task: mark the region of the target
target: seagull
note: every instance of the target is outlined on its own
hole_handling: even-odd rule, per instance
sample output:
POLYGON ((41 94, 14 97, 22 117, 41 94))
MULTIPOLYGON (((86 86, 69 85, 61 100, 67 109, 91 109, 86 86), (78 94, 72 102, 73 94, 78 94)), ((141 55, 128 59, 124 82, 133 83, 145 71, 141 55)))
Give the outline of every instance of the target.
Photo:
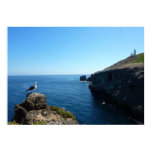
POLYGON ((37 87, 37 82, 35 82, 35 86, 32 86, 28 89, 25 91, 34 91, 37 87))

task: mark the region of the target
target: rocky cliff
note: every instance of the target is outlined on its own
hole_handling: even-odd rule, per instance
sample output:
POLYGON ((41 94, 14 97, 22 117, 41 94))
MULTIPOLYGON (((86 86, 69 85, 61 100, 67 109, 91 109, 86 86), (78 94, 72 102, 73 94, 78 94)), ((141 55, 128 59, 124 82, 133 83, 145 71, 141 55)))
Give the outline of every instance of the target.
POLYGON ((87 79, 86 80, 86 75, 84 75, 80 77, 80 81, 86 81, 87 79))
POLYGON ((71 112, 67 111, 63 108, 59 108, 55 106, 49 106, 47 105, 46 96, 43 94, 37 93, 27 94, 26 100, 21 103, 16 105, 14 111, 15 111, 15 115, 12 121, 12 123, 10 122, 9 124, 27 124, 31 125, 36 124, 41 124, 56 125, 61 124, 59 125, 66 124, 78 124, 78 123, 75 117, 71 112))
POLYGON ((88 81, 90 81, 90 83, 89 87, 92 92, 94 96, 98 96, 99 97, 106 102, 115 105, 122 110, 127 114, 136 120, 142 122, 143 124, 144 120, 144 55, 143 53, 138 55, 129 57, 128 58, 117 63, 101 71, 99 71, 91 75, 92 76, 88 78, 88 81))

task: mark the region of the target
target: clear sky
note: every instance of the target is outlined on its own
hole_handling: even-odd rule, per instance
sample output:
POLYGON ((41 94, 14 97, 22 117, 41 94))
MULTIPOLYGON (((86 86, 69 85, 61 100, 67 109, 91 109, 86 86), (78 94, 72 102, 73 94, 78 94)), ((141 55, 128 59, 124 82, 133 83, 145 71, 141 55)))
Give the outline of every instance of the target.
POLYGON ((8 27, 8 75, 40 75, 63 74, 90 74, 103 69, 129 56, 136 48, 137 54, 144 52, 144 27, 8 27))

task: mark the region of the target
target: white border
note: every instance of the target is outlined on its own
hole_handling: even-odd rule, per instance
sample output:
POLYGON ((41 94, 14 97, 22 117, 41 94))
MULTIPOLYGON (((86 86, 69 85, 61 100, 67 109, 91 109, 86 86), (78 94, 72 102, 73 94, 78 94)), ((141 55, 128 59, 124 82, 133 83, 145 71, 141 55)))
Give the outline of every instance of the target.
POLYGON ((108 0, 104 1, 94 0, 95 1, 87 0, 78 0, 74 1, 70 0, 58 0, 54 1, 46 0, 41 1, 39 0, 21 0, 23 1, 15 0, 6 0, 0 2, 0 98, 0 135, 1 151, 21 152, 34 151, 70 151, 97 151, 112 152, 110 151, 123 152, 136 151, 140 152, 152 150, 151 144, 152 138, 151 127, 152 129, 152 116, 151 85, 152 71, 151 69, 152 65, 151 61, 152 55, 152 26, 150 13, 152 15, 150 0, 138 1, 140 0, 129 0, 125 1, 117 0, 108 0), (96 126, 22 126, 10 126, 6 125, 7 119, 7 26, 107 26, 140 26, 145 27, 145 81, 145 125, 141 126, 119 126, 121 125, 114 126, 110 125, 96 126))

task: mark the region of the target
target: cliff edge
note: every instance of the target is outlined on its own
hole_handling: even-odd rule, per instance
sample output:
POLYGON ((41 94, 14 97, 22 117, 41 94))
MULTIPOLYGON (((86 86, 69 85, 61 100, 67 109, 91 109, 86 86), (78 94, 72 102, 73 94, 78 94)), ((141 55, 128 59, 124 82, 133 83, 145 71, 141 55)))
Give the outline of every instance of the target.
POLYGON ((99 97, 106 102, 115 105, 121 109, 123 111, 134 119, 142 123, 144 123, 144 54, 142 53, 135 56, 131 56, 101 71, 99 71, 91 75, 92 76, 88 78, 88 81, 90 81, 90 83, 89 87, 94 96, 98 96, 99 97))

